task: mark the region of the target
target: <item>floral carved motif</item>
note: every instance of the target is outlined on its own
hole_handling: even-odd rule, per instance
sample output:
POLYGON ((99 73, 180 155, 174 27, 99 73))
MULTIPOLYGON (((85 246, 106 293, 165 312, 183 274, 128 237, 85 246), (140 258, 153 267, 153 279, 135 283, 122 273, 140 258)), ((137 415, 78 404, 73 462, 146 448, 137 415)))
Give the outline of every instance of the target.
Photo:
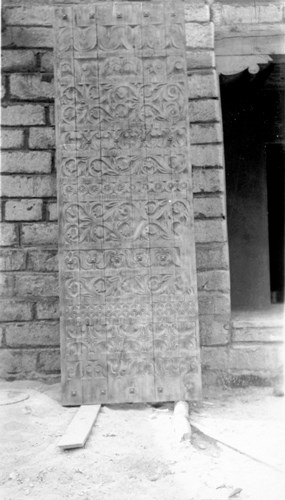
POLYGON ((67 404, 78 403, 190 399, 199 395, 200 378, 197 321, 197 301, 195 264, 188 106, 183 1, 153 3, 147 2, 100 2, 87 5, 57 7, 55 16, 56 66, 57 159, 60 214, 60 253, 61 321, 64 397, 67 404))

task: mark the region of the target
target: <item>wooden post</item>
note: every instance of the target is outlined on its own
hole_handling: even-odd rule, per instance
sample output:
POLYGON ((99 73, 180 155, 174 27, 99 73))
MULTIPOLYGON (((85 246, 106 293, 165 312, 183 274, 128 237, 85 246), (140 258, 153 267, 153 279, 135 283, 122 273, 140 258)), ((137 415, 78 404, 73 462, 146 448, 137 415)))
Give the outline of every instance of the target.
POLYGON ((175 404, 173 418, 174 431, 179 442, 191 439, 191 428, 189 420, 189 404, 185 401, 180 401, 175 404))

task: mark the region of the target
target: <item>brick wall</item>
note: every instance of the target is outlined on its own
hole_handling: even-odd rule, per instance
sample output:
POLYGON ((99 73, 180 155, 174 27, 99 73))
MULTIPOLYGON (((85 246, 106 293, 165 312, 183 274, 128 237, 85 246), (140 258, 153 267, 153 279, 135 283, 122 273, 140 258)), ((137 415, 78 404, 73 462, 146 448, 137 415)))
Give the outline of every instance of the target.
MULTIPOLYGON (((2 65, 3 70, 2 153, 3 174, 2 179, 1 266, 3 272, 1 288, 1 332, 0 363, 3 376, 10 378, 58 376, 60 367, 59 346, 57 262, 57 247, 56 166, 54 160, 53 51, 52 8, 42 0, 26 1, 24 7, 7 0, 4 10, 2 65)), ((208 379, 218 372, 261 373, 266 365, 270 373, 276 362, 276 346, 270 346, 269 356, 264 345, 259 350, 247 344, 237 347, 232 343, 230 327, 230 286, 225 201, 225 189, 222 123, 219 98, 219 87, 215 64, 213 24, 210 20, 209 6, 202 1, 185 1, 187 57, 189 80, 189 106, 191 121, 191 132, 196 246, 203 373, 208 379)))
POLYGON ((204 2, 190 2, 185 6, 186 14, 186 29, 187 61, 189 80, 189 104, 192 167, 193 179, 195 230, 199 309, 202 369, 205 382, 209 382, 216 373, 229 369, 228 363, 231 339, 230 324, 230 284, 226 216, 223 138, 218 76, 215 68, 214 31, 210 9, 204 2))
POLYGON ((20 7, 6 9, 3 14, 2 85, 2 203, 1 242, 0 259, 2 275, 0 320, 2 333, 0 355, 1 374, 9 377, 36 376, 59 373, 59 337, 58 310, 56 177, 54 155, 55 144, 54 125, 52 48, 53 44, 52 13, 51 8, 41 6, 29 8, 20 7))

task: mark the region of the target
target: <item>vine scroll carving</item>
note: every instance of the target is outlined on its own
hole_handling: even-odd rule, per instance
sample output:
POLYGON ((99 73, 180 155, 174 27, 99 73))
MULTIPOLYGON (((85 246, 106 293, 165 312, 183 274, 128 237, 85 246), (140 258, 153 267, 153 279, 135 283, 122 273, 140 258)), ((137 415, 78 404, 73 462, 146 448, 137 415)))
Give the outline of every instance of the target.
POLYGON ((77 6, 64 6, 55 8, 57 153, 60 236, 61 343, 62 361, 63 405, 102 403, 196 399, 200 392, 200 369, 197 312, 197 303, 188 112, 183 2, 144 3, 145 2, 108 2, 77 6))

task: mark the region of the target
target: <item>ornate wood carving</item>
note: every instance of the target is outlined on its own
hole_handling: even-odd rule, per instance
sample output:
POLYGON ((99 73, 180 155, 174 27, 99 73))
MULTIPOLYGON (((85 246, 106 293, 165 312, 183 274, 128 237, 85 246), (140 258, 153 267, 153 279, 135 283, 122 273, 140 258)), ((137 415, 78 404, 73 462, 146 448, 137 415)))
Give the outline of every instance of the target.
POLYGON ((200 370, 197 319, 197 300, 190 157, 189 150, 188 111, 183 2, 153 4, 139 2, 113 3, 58 7, 55 16, 56 56, 58 184, 59 194, 60 231, 61 337, 62 346, 63 402, 68 405, 77 404, 134 401, 156 401, 198 398, 200 390, 200 370))
POLYGON ((260 70, 260 65, 264 65, 269 63, 273 61, 272 57, 268 55, 242 55, 220 56, 216 56, 216 66, 218 74, 227 75, 233 75, 238 74, 246 70, 251 74, 257 74, 260 70))

